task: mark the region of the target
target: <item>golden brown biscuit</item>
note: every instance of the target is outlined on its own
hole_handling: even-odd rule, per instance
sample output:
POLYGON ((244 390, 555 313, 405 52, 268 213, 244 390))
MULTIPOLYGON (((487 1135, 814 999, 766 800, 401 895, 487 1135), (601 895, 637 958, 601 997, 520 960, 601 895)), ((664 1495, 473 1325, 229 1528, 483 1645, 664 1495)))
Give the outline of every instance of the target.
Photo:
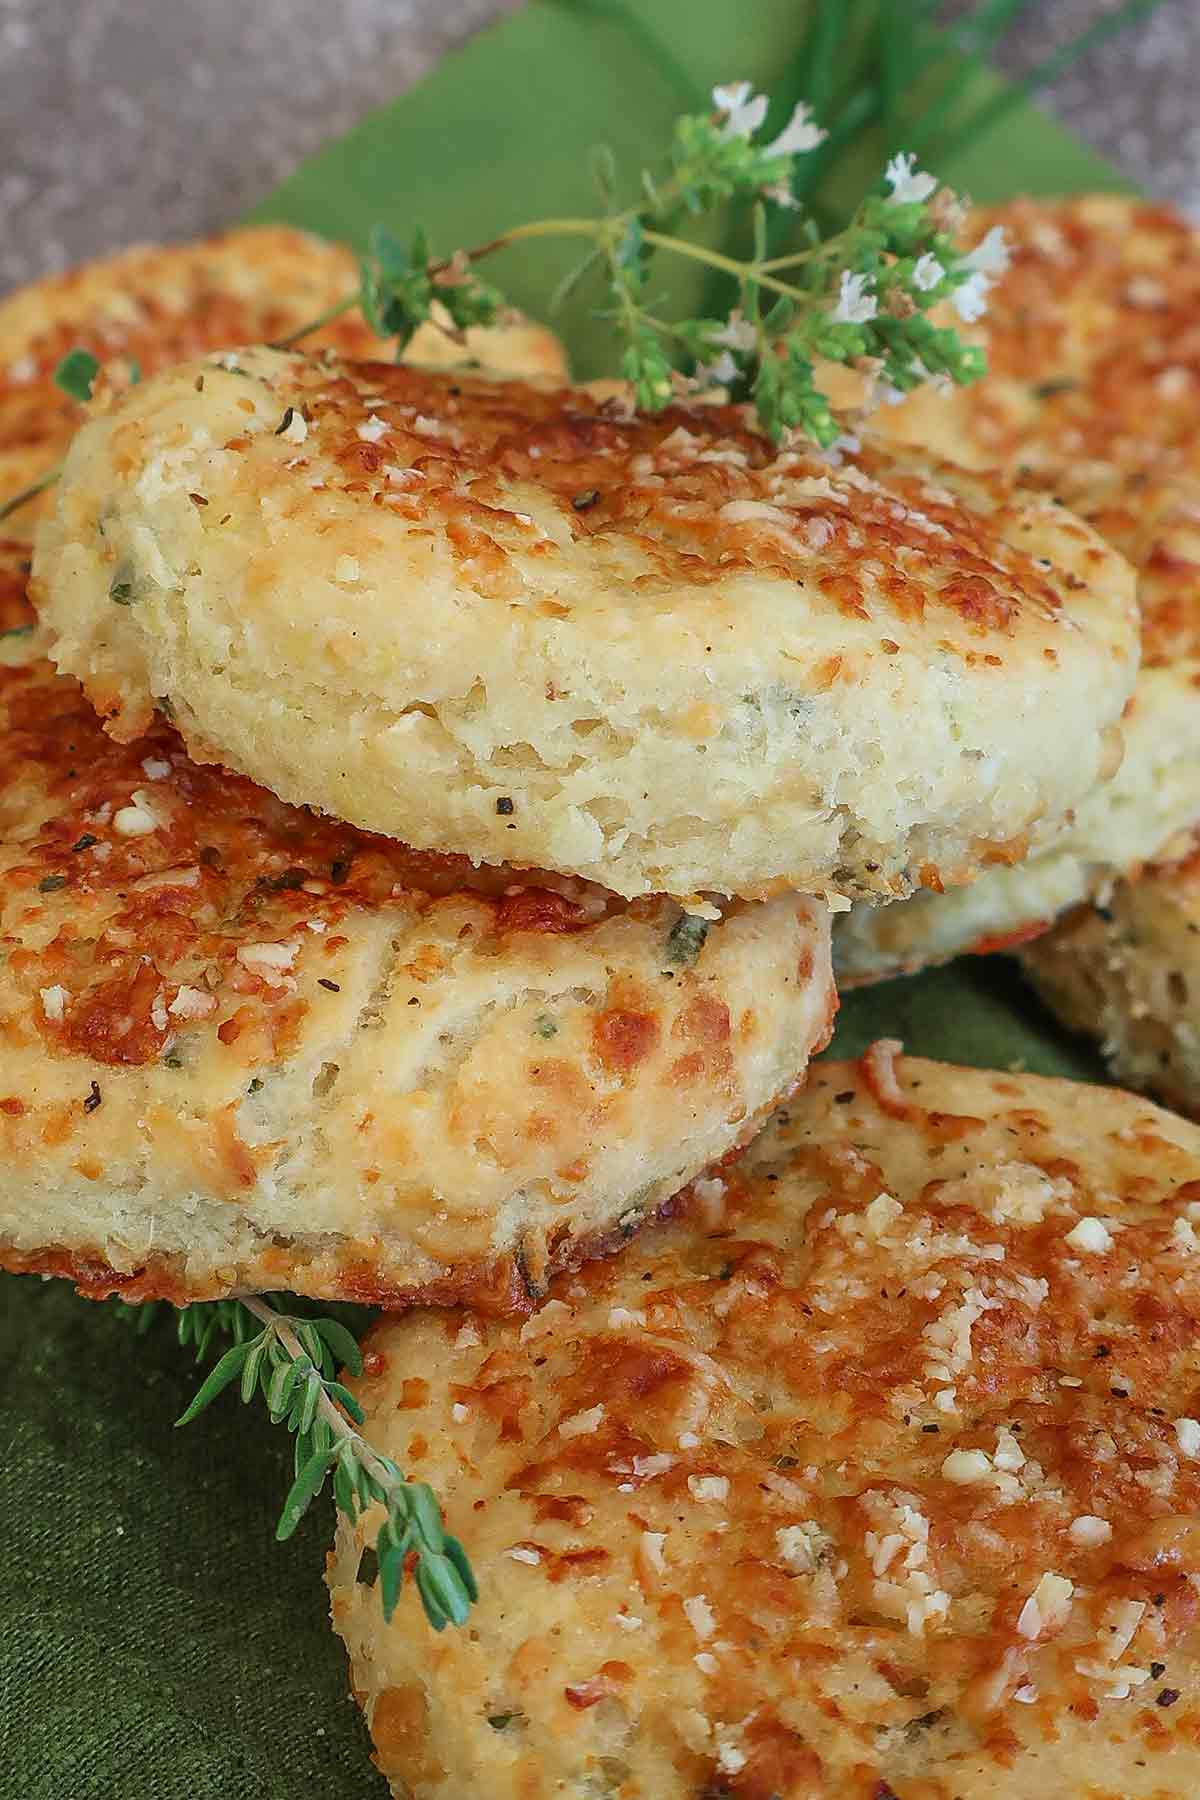
POLYGON ((41 662, 0 672, 0 1266, 70 1275, 89 1293, 187 1300, 265 1287, 399 1304, 415 1295, 483 1294, 496 1306, 523 1303, 553 1269, 635 1229, 700 1168, 739 1144, 828 1036, 834 1008, 826 908, 797 897, 711 908, 699 919, 659 896, 629 905, 585 883, 419 852, 298 810, 215 766, 195 766, 164 722, 128 746, 106 737, 76 685, 41 662))
POLYGON ((695 1183, 687 1214, 563 1281, 521 1329, 471 1313, 419 1314, 375 1329, 358 1391, 373 1442, 439 1490, 481 1582, 470 1628, 435 1636, 410 1609, 386 1626, 362 1547, 371 1522, 341 1526, 329 1569, 334 1612, 384 1773, 404 1800, 717 1800, 1157 1800, 1194 1793, 1200 1780, 1200 1421, 1200 1130, 1119 1091, 896 1058, 879 1044, 861 1064, 818 1065, 804 1091, 722 1177, 695 1183))
MULTIPOLYGON (((285 338, 357 288, 358 268, 349 250, 283 225, 237 229, 190 244, 139 246, 33 283, 0 301, 0 502, 32 482, 60 459, 85 412, 53 383, 54 370, 68 350, 85 348, 123 380, 135 364, 145 376, 205 351, 285 338)), ((408 360, 437 367, 474 359, 507 374, 566 376, 562 346, 546 328, 516 318, 492 328, 473 329, 461 344, 431 324, 421 327, 407 350, 408 360)), ((356 309, 304 339, 309 348, 331 347, 347 357, 378 355, 383 347, 356 309)), ((29 542, 44 499, 14 515, 6 530, 29 542)))
POLYGON ((971 237, 1000 226, 1014 249, 1012 268, 996 285, 978 333, 988 346, 991 374, 973 388, 940 395, 924 392, 875 421, 891 439, 920 444, 972 467, 1001 466, 1038 491, 1059 496, 1125 556, 1137 570, 1143 623, 1143 667, 1125 722, 1126 753, 1118 776, 1085 799, 1053 846, 1015 866, 991 870, 970 888, 881 911, 859 909, 836 933, 839 974, 846 985, 923 967, 966 950, 988 950, 1039 935, 1060 913, 1152 858, 1200 815, 1200 433, 1196 425, 1200 378, 1200 235, 1179 213, 1114 195, 1020 202, 972 215, 971 237))
POLYGON ((843 459, 771 447, 736 409, 710 406, 631 418, 586 394, 264 352, 239 355, 235 368, 190 364, 139 388, 81 432, 37 552, 35 597, 60 666, 78 675, 114 733, 138 732, 165 695, 193 754, 220 758, 291 799, 417 843, 578 873, 625 894, 842 890, 883 896, 968 879, 986 860, 1013 859, 1116 763, 1118 721, 1138 652, 1130 570, 1092 533, 1053 503, 1016 497, 1005 484, 869 447, 843 459), (496 796, 512 796, 513 819, 497 818, 496 796))

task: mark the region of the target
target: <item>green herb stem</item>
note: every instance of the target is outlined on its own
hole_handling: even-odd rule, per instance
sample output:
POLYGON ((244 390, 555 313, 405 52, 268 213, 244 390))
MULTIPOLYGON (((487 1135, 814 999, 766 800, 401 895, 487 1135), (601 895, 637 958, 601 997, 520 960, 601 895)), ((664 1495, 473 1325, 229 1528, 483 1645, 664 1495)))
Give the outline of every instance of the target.
MULTIPOLYGON (((352 1443, 360 1463, 384 1486, 392 1485, 389 1469, 354 1425, 344 1408, 331 1398, 327 1388, 322 1385, 316 1410, 318 1416, 324 1419, 338 1441, 352 1443)), ((308 1355, 287 1317, 254 1296, 244 1296, 240 1303, 272 1333, 294 1361, 301 1362, 308 1355)))
POLYGON ((61 474, 63 465, 59 463, 33 483, 16 493, 0 505, 0 522, 4 521, 55 483, 61 474))
POLYGON ((288 335, 273 341, 268 347, 275 350, 285 350, 293 347, 304 338, 354 309, 359 303, 359 294, 357 290, 288 335))

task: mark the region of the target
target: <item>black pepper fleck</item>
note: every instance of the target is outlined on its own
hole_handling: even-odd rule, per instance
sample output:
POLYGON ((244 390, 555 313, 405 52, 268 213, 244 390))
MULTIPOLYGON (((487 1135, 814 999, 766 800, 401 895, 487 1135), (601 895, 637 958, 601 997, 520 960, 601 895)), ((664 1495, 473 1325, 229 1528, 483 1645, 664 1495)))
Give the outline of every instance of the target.
POLYGON ((101 1091, 97 1082, 93 1080, 90 1087, 90 1092, 83 1102, 83 1111, 89 1114, 95 1111, 100 1105, 102 1101, 101 1091))
POLYGON ((514 811, 514 802, 511 797, 504 796, 497 798, 495 807, 496 813, 500 815, 511 815, 514 811))
POLYGON ((73 852, 80 852, 96 845, 100 841, 97 837, 91 834, 84 832, 72 846, 73 852))
POLYGON ((1165 1688, 1158 1693, 1156 1704, 1163 1708, 1171 1707, 1180 1699, 1180 1690, 1165 1688))
POLYGON ((67 886, 67 877, 63 875, 53 875, 43 878, 38 885, 40 893, 48 893, 57 891, 67 886))
POLYGON ((318 985, 331 992, 336 993, 341 992, 339 984, 328 978, 318 978, 318 985))

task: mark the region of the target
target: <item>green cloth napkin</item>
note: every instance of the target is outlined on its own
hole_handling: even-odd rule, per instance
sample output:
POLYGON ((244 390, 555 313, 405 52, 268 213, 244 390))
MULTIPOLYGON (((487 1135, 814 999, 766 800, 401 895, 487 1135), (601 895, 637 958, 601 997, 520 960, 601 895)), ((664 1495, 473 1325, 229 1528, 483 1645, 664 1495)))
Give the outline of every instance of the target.
MULTIPOLYGON (((229 1394, 192 1427, 171 1430, 196 1382, 165 1318, 142 1340, 108 1307, 89 1307, 61 1284, 0 1276, 0 1765, 3 1795, 18 1800, 365 1800, 385 1795, 348 1688, 343 1652, 329 1629, 321 1573, 332 1511, 323 1499, 290 1545, 276 1547, 273 1527, 289 1477, 290 1445, 259 1408, 245 1412, 229 1394)), ((430 79, 303 166, 257 212, 361 243, 371 221, 426 222, 443 248, 480 239, 510 221, 591 205, 585 158, 591 144, 607 141, 631 172, 660 153, 679 103, 677 94, 618 26, 535 4, 446 61, 430 79)), ((1095 1059, 1056 1031, 1025 995, 1005 962, 967 964, 849 998, 843 1010, 836 1049, 853 1055, 876 1035, 902 1036, 910 1050, 977 1064, 1097 1077, 1095 1059)), ((678 0, 643 0, 642 15, 673 40, 680 62, 701 91, 731 76, 771 89, 796 50, 803 12, 794 0, 689 0, 682 33, 678 0)), ((1026 106, 946 173, 983 200, 1020 190, 1047 192, 1123 185, 1105 164, 1026 106)), ((515 300, 538 312, 564 260, 547 246, 497 269, 515 300)), ((604 352, 597 330, 577 308, 565 322, 578 369, 595 368, 604 352)), ((402 1616, 415 1632, 428 1630, 410 1593, 402 1616)))

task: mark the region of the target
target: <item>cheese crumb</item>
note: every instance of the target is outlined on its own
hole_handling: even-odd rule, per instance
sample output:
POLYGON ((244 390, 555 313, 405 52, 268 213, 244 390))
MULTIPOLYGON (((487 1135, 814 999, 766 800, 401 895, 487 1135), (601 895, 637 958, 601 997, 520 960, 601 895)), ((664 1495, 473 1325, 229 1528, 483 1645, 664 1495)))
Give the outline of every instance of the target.
POLYGON ((470 1408, 461 1403, 454 1403, 452 1407, 452 1417, 455 1422, 460 1424, 466 1421, 470 1416, 470 1408))
POLYGON ((1069 1536, 1073 1542, 1086 1547, 1096 1546, 1105 1542, 1112 1536, 1112 1528, 1108 1521, 1093 1515, 1080 1515, 1073 1520, 1068 1532, 1069 1536))
POLYGON ((360 440, 370 443, 377 443, 386 435, 389 429, 387 422, 376 415, 372 413, 367 420, 356 428, 356 435, 360 440))
POLYGON ((1193 1224, 1190 1220, 1182 1217, 1176 1219, 1173 1226, 1172 1235, 1175 1248, 1190 1253, 1200 1248, 1200 1242, 1197 1238, 1193 1224))
POLYGON ((1097 1254, 1102 1254, 1112 1247, 1113 1239, 1110 1232, 1102 1220, 1092 1216, 1083 1216, 1066 1236, 1065 1242, 1076 1249, 1097 1254))
POLYGON ((959 1449, 951 1452, 943 1462, 941 1472, 947 1480, 957 1485, 966 1485, 987 1480, 992 1473, 991 1459, 981 1450, 965 1450, 959 1449))
POLYGON ((522 1343, 531 1342, 551 1331, 559 1321, 570 1317, 572 1309, 560 1300, 553 1299, 548 1301, 525 1321, 521 1328, 519 1336, 522 1343))
POLYGON ((537 1550, 520 1546, 514 1546, 507 1551, 507 1556, 514 1561, 531 1566, 539 1565, 540 1561, 540 1554, 537 1550))
POLYGON ((695 1499, 704 1502, 709 1501, 723 1504, 727 1500, 729 1492, 729 1480, 721 1476, 689 1476, 688 1481, 689 1489, 695 1499))
POLYGON ((645 1314, 639 1311, 635 1311, 622 1307, 615 1307, 610 1310, 608 1317, 608 1327, 614 1329, 619 1329, 623 1327, 637 1327, 645 1324, 645 1314))
POLYGON ((621 1629, 627 1632, 633 1632, 642 1628, 643 1622, 641 1617, 634 1615, 619 1613, 614 1616, 614 1623, 621 1629))
POLYGON ((1190 1417, 1181 1417, 1173 1423, 1179 1451, 1185 1456, 1193 1459, 1200 1458, 1200 1422, 1190 1417))
POLYGON ((296 953, 296 945, 278 943, 262 943, 239 946, 236 952, 236 960, 251 972, 258 975, 270 985, 281 986, 286 982, 286 971, 292 967, 296 953))
POLYGON ((288 408, 291 414, 286 426, 277 434, 286 442, 298 445, 306 441, 308 434, 308 423, 300 407, 288 408))
POLYGON ((1042 1576, 1033 1592, 1025 1602, 1017 1619, 1017 1632, 1028 1639, 1036 1639, 1045 1631, 1058 1629, 1066 1620, 1075 1586, 1070 1580, 1048 1572, 1042 1576))
POLYGON ((647 1531, 641 1533, 640 1548, 642 1557, 649 1569, 656 1573, 665 1573, 666 1565, 663 1550, 666 1534, 647 1531))
POLYGON ((1026 1459, 1014 1434, 1008 1428, 1000 1427, 997 1432, 997 1445, 992 1459, 996 1468, 1014 1473, 1024 1467, 1026 1459))
POLYGON ((885 1192, 881 1192, 864 1211, 863 1218, 864 1233, 872 1239, 881 1240, 890 1226, 903 1215, 903 1207, 895 1198, 885 1192))
POLYGON ((633 1473, 640 1479, 653 1479, 658 1475, 664 1473, 674 1466, 675 1458, 669 1454, 656 1453, 646 1456, 633 1456, 633 1473))
POLYGON ((775 1535, 776 1550, 781 1562, 795 1574, 814 1574, 833 1543, 832 1537, 815 1521, 807 1520, 795 1525, 778 1528, 775 1535))
POLYGON ((152 833, 158 829, 158 820, 152 812, 141 804, 131 804, 117 810, 113 818, 113 826, 118 835, 126 837, 136 837, 152 833))
POLYGON ((340 583, 353 584, 358 582, 360 575, 360 566, 357 558, 347 555, 342 555, 337 558, 334 569, 334 578, 340 583))
POLYGON ((45 1017, 52 1022, 62 1021, 65 1007, 70 998, 69 991, 60 985, 56 984, 40 990, 40 996, 45 1017))
POLYGON ((567 1438, 591 1434, 597 1431, 604 1416, 605 1408, 601 1403, 596 1406, 571 1416, 561 1421, 558 1427, 559 1434, 567 1438))
POLYGON ((172 1015, 179 1019, 192 1020, 201 1019, 216 1009, 218 1003, 214 995, 186 984, 181 985, 167 1010, 172 1015))
POLYGON ((686 1598, 683 1603, 683 1610, 698 1639, 703 1641, 712 1636, 715 1629, 715 1620, 711 1608, 704 1594, 686 1598))
POLYGON ((142 760, 142 769, 149 780, 162 780, 171 774, 171 764, 164 759, 148 756, 142 760))

